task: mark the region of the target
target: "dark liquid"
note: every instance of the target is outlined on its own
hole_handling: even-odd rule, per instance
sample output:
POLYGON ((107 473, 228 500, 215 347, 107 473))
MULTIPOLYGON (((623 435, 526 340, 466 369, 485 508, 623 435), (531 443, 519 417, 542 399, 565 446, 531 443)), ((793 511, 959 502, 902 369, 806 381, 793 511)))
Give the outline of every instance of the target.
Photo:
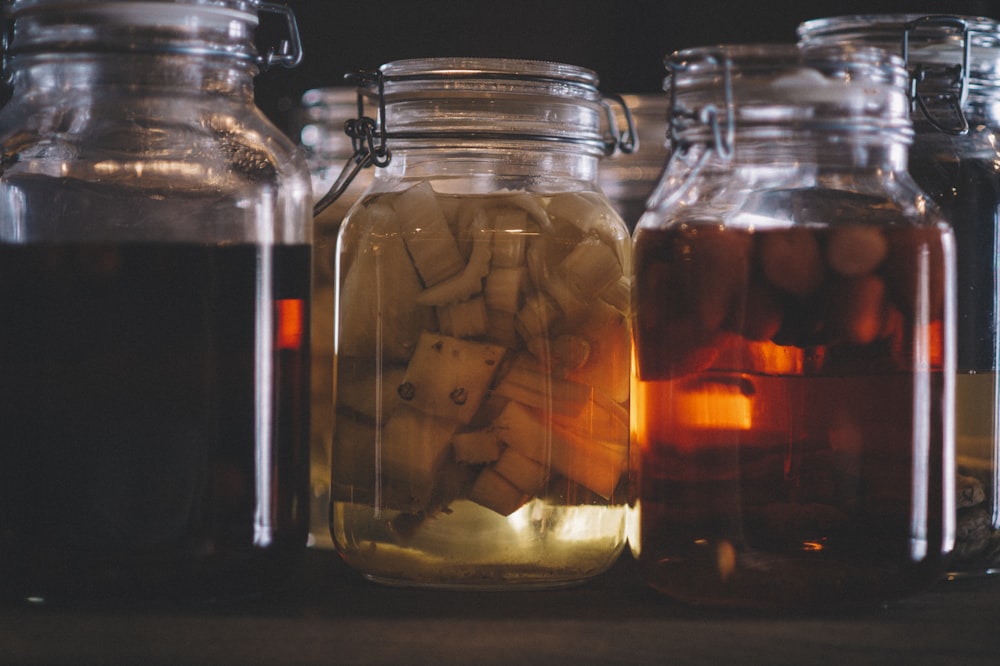
POLYGON ((0 552, 0 591, 3 597, 57 599, 208 599, 260 594, 280 578, 305 544, 307 491, 309 248, 136 243, 119 245, 0 245, 0 552))
MULTIPOLYGON (((686 231, 640 231, 636 238, 637 302, 635 334, 638 380, 632 394, 639 454, 640 564, 649 585, 676 598, 695 604, 775 607, 856 605, 897 597, 925 586, 941 574, 946 543, 944 468, 947 430, 941 288, 945 280, 941 231, 886 230, 887 254, 878 266, 857 279, 882 285, 875 306, 858 310, 859 299, 842 299, 855 285, 826 266, 810 294, 785 294, 767 282, 762 246, 785 231, 686 231), (931 258, 919 270, 916 255, 931 258)), ((830 242, 824 231, 811 231, 823 254, 830 242)))
POLYGON ((940 206, 955 230, 957 255, 957 323, 958 391, 956 398, 956 423, 959 484, 958 535, 952 571, 975 573, 1000 570, 1000 472, 995 457, 1000 450, 1000 424, 998 420, 997 358, 1000 353, 1000 296, 997 284, 1000 256, 998 249, 1000 214, 1000 174, 992 157, 959 158, 954 154, 971 139, 945 137, 932 129, 923 131, 911 152, 910 171, 916 181, 940 206))

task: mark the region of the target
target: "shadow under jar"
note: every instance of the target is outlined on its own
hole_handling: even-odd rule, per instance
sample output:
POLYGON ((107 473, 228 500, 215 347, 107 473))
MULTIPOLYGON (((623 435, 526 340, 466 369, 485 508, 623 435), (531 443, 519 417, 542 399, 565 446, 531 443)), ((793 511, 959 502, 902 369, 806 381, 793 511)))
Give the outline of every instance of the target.
POLYGON ((924 588, 941 575, 953 541, 954 248, 951 229, 906 173, 906 147, 911 135, 901 62, 878 51, 744 45, 686 50, 668 57, 673 157, 635 232, 633 420, 640 538, 632 546, 645 580, 658 591, 692 604, 776 608, 826 608, 876 603, 924 588))

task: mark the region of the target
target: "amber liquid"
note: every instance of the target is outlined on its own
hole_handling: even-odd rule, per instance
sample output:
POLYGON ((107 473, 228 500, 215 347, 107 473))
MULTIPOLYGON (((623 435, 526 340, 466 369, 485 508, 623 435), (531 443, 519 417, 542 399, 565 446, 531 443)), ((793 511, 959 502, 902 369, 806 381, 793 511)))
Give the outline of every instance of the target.
MULTIPOLYGON (((943 369, 942 309, 931 285, 942 282, 941 262, 912 263, 904 255, 942 256, 939 233, 898 231, 887 233, 888 257, 869 275, 888 285, 877 309, 879 330, 861 343, 844 332, 855 329, 835 305, 840 278, 827 269, 818 290, 808 295, 775 295, 773 334, 760 336, 760 311, 747 294, 762 287, 761 238, 783 231, 724 231, 728 235, 744 234, 741 258, 727 275, 703 270, 696 231, 641 231, 636 239, 637 276, 636 375, 631 396, 638 457, 639 544, 634 548, 648 584, 673 597, 694 604, 761 607, 842 606, 886 600, 926 586, 941 574, 950 541, 947 507, 948 387, 943 369), (724 279, 730 287, 716 330, 706 330, 705 317, 694 315, 724 279)), ((829 241, 820 230, 817 238, 822 249, 829 241)))
POLYGON ((85 601, 107 599, 150 600, 226 599, 268 593, 287 575, 305 544, 308 459, 308 334, 309 248, 139 243, 118 245, 0 245, 0 584, 3 598, 85 601))

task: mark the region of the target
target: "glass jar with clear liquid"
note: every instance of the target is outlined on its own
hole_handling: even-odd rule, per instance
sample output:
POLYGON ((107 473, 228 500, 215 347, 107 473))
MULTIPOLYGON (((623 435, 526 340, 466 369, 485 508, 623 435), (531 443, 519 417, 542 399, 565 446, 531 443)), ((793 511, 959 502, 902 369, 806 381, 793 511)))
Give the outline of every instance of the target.
MULTIPOLYGON (((371 183, 373 168, 359 170, 330 206, 322 206, 314 219, 311 352, 310 503, 310 546, 332 549, 329 523, 331 452, 333 425, 333 337, 336 239, 341 222, 349 209, 371 183)), ((345 132, 345 123, 358 115, 358 92, 353 86, 313 88, 303 94, 293 121, 293 135, 304 149, 312 180, 314 203, 319 204, 323 197, 336 185, 345 163, 354 155, 353 141, 345 132)))
POLYGON ((637 464, 638 540, 630 543, 644 577, 652 588, 687 603, 715 606, 791 608, 873 604, 924 588, 941 576, 953 542, 954 248, 951 228, 906 172, 907 145, 911 135, 902 62, 875 49, 797 49, 791 45, 736 45, 680 51, 667 58, 673 157, 635 232, 633 430, 637 464))
POLYGON ((371 140, 384 165, 376 170, 372 186, 348 214, 338 238, 335 349, 335 416, 332 464, 331 536, 344 561, 369 579, 387 584, 472 589, 561 586, 582 581, 610 568, 624 548, 629 396, 631 242, 625 225, 596 184, 598 160, 621 142, 607 130, 609 110, 592 71, 570 65, 520 60, 445 58, 386 63, 362 88, 381 121, 371 140))
POLYGON ((804 44, 844 43, 876 46, 905 56, 911 76, 911 114, 915 132, 908 168, 918 185, 934 199, 954 228, 957 247, 957 323, 956 444, 957 540, 950 572, 955 576, 1000 572, 1000 386, 997 372, 1000 355, 1000 291, 996 277, 1000 266, 1000 85, 1000 25, 994 19, 912 14, 851 16, 814 20, 801 25, 798 32, 804 44))
POLYGON ((16 0, 4 6, 13 25, 5 56, 14 96, 0 112, 0 312, 0 571, 2 597, 43 601, 232 599, 268 593, 292 576, 306 540, 309 355, 310 183, 302 153, 253 105, 253 76, 266 64, 294 65, 299 57, 294 17, 285 7, 247 0, 161 2, 16 0), (259 55, 253 35, 262 11, 285 16, 294 49, 259 55))

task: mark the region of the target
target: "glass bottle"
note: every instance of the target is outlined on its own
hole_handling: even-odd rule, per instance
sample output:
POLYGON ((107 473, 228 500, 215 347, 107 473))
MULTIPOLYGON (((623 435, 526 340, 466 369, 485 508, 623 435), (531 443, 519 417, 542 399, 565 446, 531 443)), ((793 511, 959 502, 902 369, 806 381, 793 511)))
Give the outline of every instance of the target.
POLYGON ((620 151, 601 161, 599 168, 599 184, 623 218, 631 232, 645 209, 647 200, 659 181, 669 154, 667 148, 667 116, 669 101, 663 93, 632 93, 621 95, 622 105, 615 107, 618 112, 618 123, 624 126, 628 121, 623 112, 630 113, 636 130, 637 148, 630 151, 620 151))
POLYGON ((998 221, 1000 202, 1000 23, 987 18, 909 14, 905 15, 867 15, 814 20, 801 25, 798 32, 803 43, 851 43, 877 46, 902 55, 906 42, 906 64, 911 74, 911 113, 916 136, 910 151, 909 170, 915 180, 936 202, 955 229, 957 254, 958 316, 956 400, 957 512, 956 548, 950 571, 954 576, 1000 572, 1000 391, 997 372, 1000 354, 1000 294, 996 278, 1000 265, 998 221))
POLYGON ((941 574, 953 541, 954 248, 951 229, 905 171, 910 132, 902 62, 875 49, 799 51, 792 45, 735 45, 682 51, 669 56, 672 161, 635 232, 633 425, 638 464, 639 540, 632 546, 646 582, 661 592, 691 604, 777 608, 828 607, 875 603, 926 587, 941 574))
MULTIPOLYGON (((311 490, 309 543, 316 548, 333 548, 329 525, 330 481, 330 461, 333 426, 333 316, 336 237, 341 223, 349 208, 367 188, 372 179, 372 168, 359 171, 340 195, 314 217, 312 320, 311 345, 311 382, 310 483, 311 490)), ((334 187, 345 164, 354 154, 352 140, 345 132, 345 123, 358 115, 358 94, 354 87, 341 86, 310 89, 303 94, 293 122, 293 135, 304 149, 311 176, 315 204, 334 187)))
POLYGON ((282 14, 297 45, 294 17, 285 7, 247 0, 151 1, 16 0, 5 6, 14 25, 5 58, 14 95, 0 113, 0 312, 0 529, 0 597, 44 601, 232 599, 265 594, 284 581, 304 548, 306 539, 310 234, 310 182, 301 152, 253 104, 253 78, 262 65, 297 63, 298 49, 259 56, 253 39, 259 11, 282 14))
POLYGON ((623 550, 628 439, 630 238, 622 220, 596 185, 598 160, 619 142, 603 128, 608 112, 594 73, 571 65, 517 60, 447 58, 398 61, 383 65, 364 90, 380 109, 379 147, 388 150, 388 165, 376 170, 372 186, 346 217, 338 241, 335 396, 337 407, 332 462, 332 536, 343 559, 370 580, 399 585, 475 588, 558 586, 580 581, 606 570, 623 550))

